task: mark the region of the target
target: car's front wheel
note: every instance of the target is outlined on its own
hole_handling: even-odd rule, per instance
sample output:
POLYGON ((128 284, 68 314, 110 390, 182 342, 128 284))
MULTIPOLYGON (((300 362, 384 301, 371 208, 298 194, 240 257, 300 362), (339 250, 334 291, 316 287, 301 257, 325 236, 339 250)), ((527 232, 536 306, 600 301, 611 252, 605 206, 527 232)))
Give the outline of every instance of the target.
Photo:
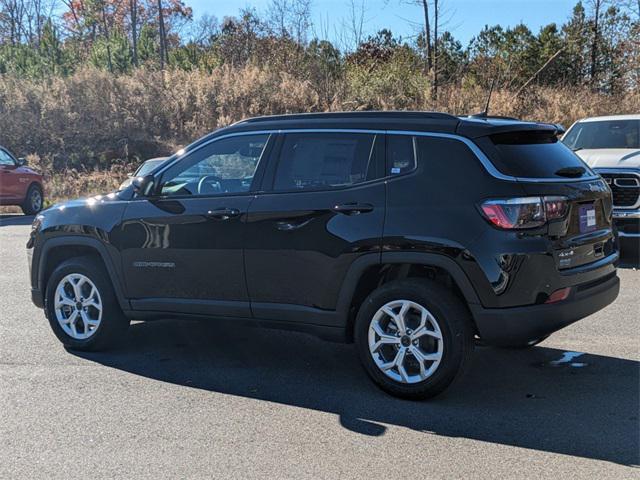
POLYGON ((426 399, 442 393, 462 372, 468 362, 473 349, 473 330, 470 314, 462 301, 446 288, 432 281, 410 279, 391 282, 380 287, 367 297, 360 309, 355 323, 355 338, 360 358, 369 376, 384 390, 393 395, 410 399, 426 399))
POLYGON ((123 336, 129 324, 118 304, 110 279, 101 262, 91 257, 78 257, 64 261, 52 273, 47 283, 45 305, 48 320, 55 334, 65 347, 78 350, 89 351, 103 350, 114 346, 123 336))

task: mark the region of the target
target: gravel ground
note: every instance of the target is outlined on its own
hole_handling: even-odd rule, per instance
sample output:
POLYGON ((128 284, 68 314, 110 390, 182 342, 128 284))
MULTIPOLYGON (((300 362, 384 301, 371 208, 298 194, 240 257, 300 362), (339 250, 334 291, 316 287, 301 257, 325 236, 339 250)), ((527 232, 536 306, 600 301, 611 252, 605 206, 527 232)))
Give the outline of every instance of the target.
POLYGON ((287 478, 510 478, 640 478, 640 397, 640 271, 621 268, 622 290, 616 304, 559 332, 537 347, 523 352, 478 347, 468 373, 447 394, 429 402, 406 402, 384 395, 371 384, 360 367, 353 346, 328 343, 300 334, 258 329, 239 329, 217 323, 164 321, 132 324, 126 343, 117 351, 98 354, 67 353, 53 336, 42 312, 30 302, 25 246, 30 219, 4 215, 0 219, 0 473, 0 478, 287 478), (550 363, 572 357, 570 362, 550 363))

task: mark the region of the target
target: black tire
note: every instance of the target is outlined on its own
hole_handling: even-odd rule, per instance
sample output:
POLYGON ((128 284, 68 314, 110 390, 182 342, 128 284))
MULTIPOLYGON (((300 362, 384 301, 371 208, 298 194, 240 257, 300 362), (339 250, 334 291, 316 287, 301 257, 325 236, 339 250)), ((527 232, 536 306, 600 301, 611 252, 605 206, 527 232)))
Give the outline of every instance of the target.
POLYGON ((123 338, 130 322, 124 315, 116 298, 111 281, 101 261, 91 257, 75 257, 62 262, 49 277, 46 288, 45 305, 45 312, 54 333, 66 348, 82 351, 97 351, 113 348, 123 338), (74 273, 84 275, 95 285, 102 301, 102 318, 94 333, 86 339, 76 339, 66 333, 58 321, 54 306, 56 290, 61 280, 66 276, 74 273))
POLYGON ((359 310, 355 324, 355 342, 362 363, 367 373, 380 388, 394 396, 414 400, 421 400, 431 398, 441 393, 451 385, 453 381, 461 376, 470 360, 474 345, 472 318, 465 304, 447 288, 433 281, 417 279, 408 279, 388 283, 371 293, 365 300, 359 310), (388 377, 377 366, 369 350, 368 337, 370 324, 375 314, 381 307, 394 300, 408 300, 424 306, 436 319, 442 333, 443 351, 440 363, 432 375, 417 383, 404 383, 388 377))
POLYGON ((20 207, 25 215, 35 215, 41 211, 44 203, 44 199, 42 189, 39 185, 33 184, 29 186, 24 202, 20 207))

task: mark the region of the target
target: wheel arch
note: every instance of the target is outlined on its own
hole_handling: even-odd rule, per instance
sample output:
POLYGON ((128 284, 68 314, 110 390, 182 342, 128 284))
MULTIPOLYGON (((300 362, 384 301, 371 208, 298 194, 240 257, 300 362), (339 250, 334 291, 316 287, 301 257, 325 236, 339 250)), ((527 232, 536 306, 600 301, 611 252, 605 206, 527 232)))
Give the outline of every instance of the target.
POLYGON ((44 243, 38 260, 37 279, 37 284, 41 292, 45 292, 48 279, 55 268, 62 262, 71 258, 82 256, 92 256, 96 258, 103 264, 113 286, 116 297, 122 310, 126 310, 130 309, 129 301, 125 297, 123 288, 118 271, 114 262, 106 247, 96 239, 82 237, 64 236, 49 239, 44 243))
POLYGON ((375 288, 389 281, 401 278, 424 277, 429 279, 432 272, 442 280, 448 278, 455 293, 468 305, 479 304, 480 300, 469 279, 460 266, 451 258, 441 254, 406 252, 385 252, 381 254, 364 255, 354 262, 345 277, 338 302, 337 309, 340 316, 345 319, 346 335, 347 341, 353 341, 353 329, 357 312, 362 302, 375 288))

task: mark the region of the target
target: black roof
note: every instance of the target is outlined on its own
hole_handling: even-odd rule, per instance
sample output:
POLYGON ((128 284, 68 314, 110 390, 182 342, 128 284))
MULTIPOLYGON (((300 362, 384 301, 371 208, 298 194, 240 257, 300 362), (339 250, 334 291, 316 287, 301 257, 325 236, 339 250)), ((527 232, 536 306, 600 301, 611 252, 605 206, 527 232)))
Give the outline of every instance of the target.
POLYGON ((198 144, 214 136, 235 132, 259 130, 276 130, 310 128, 358 129, 412 131, 432 132, 454 134, 472 138, 511 131, 535 130, 556 133, 558 128, 552 124, 524 121, 503 117, 466 116, 460 117, 444 113, 423 111, 357 111, 355 112, 331 112, 291 114, 255 117, 246 119, 214 132, 195 143, 198 144))

